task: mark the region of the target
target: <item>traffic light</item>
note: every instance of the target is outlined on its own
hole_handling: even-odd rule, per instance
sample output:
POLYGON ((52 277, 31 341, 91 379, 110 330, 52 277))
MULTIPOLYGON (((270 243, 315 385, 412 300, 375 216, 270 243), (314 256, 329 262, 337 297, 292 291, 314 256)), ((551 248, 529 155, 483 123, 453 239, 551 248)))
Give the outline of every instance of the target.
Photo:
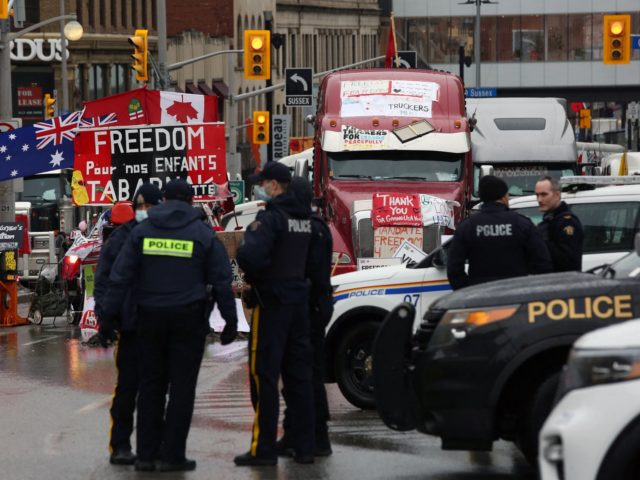
POLYGON ((579 114, 579 128, 582 129, 590 129, 591 127, 591 110, 589 109, 580 109, 579 114))
POLYGON ((631 15, 604 15, 603 44, 603 62, 606 64, 626 64, 630 63, 631 49, 631 15))
POLYGON ((43 102, 44 110, 44 118, 47 119, 53 118, 56 114, 55 109, 56 99, 50 94, 45 94, 43 102))
POLYGON ((253 114, 253 144, 268 144, 270 140, 269 136, 270 124, 270 112, 266 111, 254 111, 253 114))
POLYGON ((132 37, 128 39, 129 43, 134 46, 134 52, 131 56, 133 60, 133 69, 136 73, 136 80, 141 81, 148 81, 148 75, 147 65, 148 55, 148 42, 147 38, 148 34, 148 30, 144 29, 137 29, 132 37))
POLYGON ((0 0, 0 19, 8 19, 9 15, 8 0, 0 0))
POLYGON ((252 80, 266 80, 270 79, 270 31, 266 30, 244 30, 244 78, 252 80))

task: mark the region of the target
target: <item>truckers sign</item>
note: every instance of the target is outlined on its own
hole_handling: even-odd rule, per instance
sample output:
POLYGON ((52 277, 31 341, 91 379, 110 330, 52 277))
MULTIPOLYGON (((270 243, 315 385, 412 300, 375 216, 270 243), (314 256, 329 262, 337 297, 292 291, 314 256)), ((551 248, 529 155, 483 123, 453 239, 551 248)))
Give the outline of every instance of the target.
POLYGON ((313 80, 313 70, 310 68, 285 68, 285 106, 290 107, 295 107, 312 106, 313 80))
POLYGON ((161 189, 170 181, 177 178, 183 178, 192 185, 195 201, 222 200, 228 198, 226 171, 224 123, 204 123, 183 125, 144 125, 127 127, 103 128, 80 130, 75 138, 75 159, 72 186, 75 204, 110 204, 117 200, 130 200, 140 185, 145 182, 153 183, 161 189))

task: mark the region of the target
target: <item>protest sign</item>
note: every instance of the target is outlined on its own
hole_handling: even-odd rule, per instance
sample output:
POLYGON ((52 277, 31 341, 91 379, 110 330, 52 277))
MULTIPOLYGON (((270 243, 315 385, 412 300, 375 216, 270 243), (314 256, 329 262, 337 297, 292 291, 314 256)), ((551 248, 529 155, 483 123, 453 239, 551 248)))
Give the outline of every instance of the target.
POLYGON ((374 258, 389 258, 394 256, 394 254, 403 243, 407 241, 420 248, 423 244, 423 227, 379 227, 374 230, 374 258))

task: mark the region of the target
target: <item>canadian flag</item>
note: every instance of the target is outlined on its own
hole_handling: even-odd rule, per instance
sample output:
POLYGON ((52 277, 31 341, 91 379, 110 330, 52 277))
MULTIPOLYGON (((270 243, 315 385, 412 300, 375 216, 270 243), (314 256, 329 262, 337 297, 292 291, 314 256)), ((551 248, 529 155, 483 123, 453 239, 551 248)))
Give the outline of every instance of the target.
POLYGON ((180 124, 213 122, 217 121, 217 97, 184 93, 149 90, 146 97, 148 113, 147 115, 148 123, 155 124, 180 124))

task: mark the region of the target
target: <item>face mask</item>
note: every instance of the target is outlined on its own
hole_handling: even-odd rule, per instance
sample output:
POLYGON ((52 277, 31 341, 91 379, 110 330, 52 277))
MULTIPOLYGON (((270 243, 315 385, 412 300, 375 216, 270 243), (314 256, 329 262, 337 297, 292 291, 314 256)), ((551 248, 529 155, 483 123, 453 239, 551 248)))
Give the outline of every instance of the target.
POLYGON ((254 195, 257 201, 258 200, 262 200, 267 201, 271 199, 271 196, 267 194, 267 193, 264 187, 260 186, 256 186, 254 190, 254 195))
POLYGON ((140 223, 141 222, 148 218, 148 212, 145 210, 136 210, 135 213, 135 218, 136 222, 140 223))

